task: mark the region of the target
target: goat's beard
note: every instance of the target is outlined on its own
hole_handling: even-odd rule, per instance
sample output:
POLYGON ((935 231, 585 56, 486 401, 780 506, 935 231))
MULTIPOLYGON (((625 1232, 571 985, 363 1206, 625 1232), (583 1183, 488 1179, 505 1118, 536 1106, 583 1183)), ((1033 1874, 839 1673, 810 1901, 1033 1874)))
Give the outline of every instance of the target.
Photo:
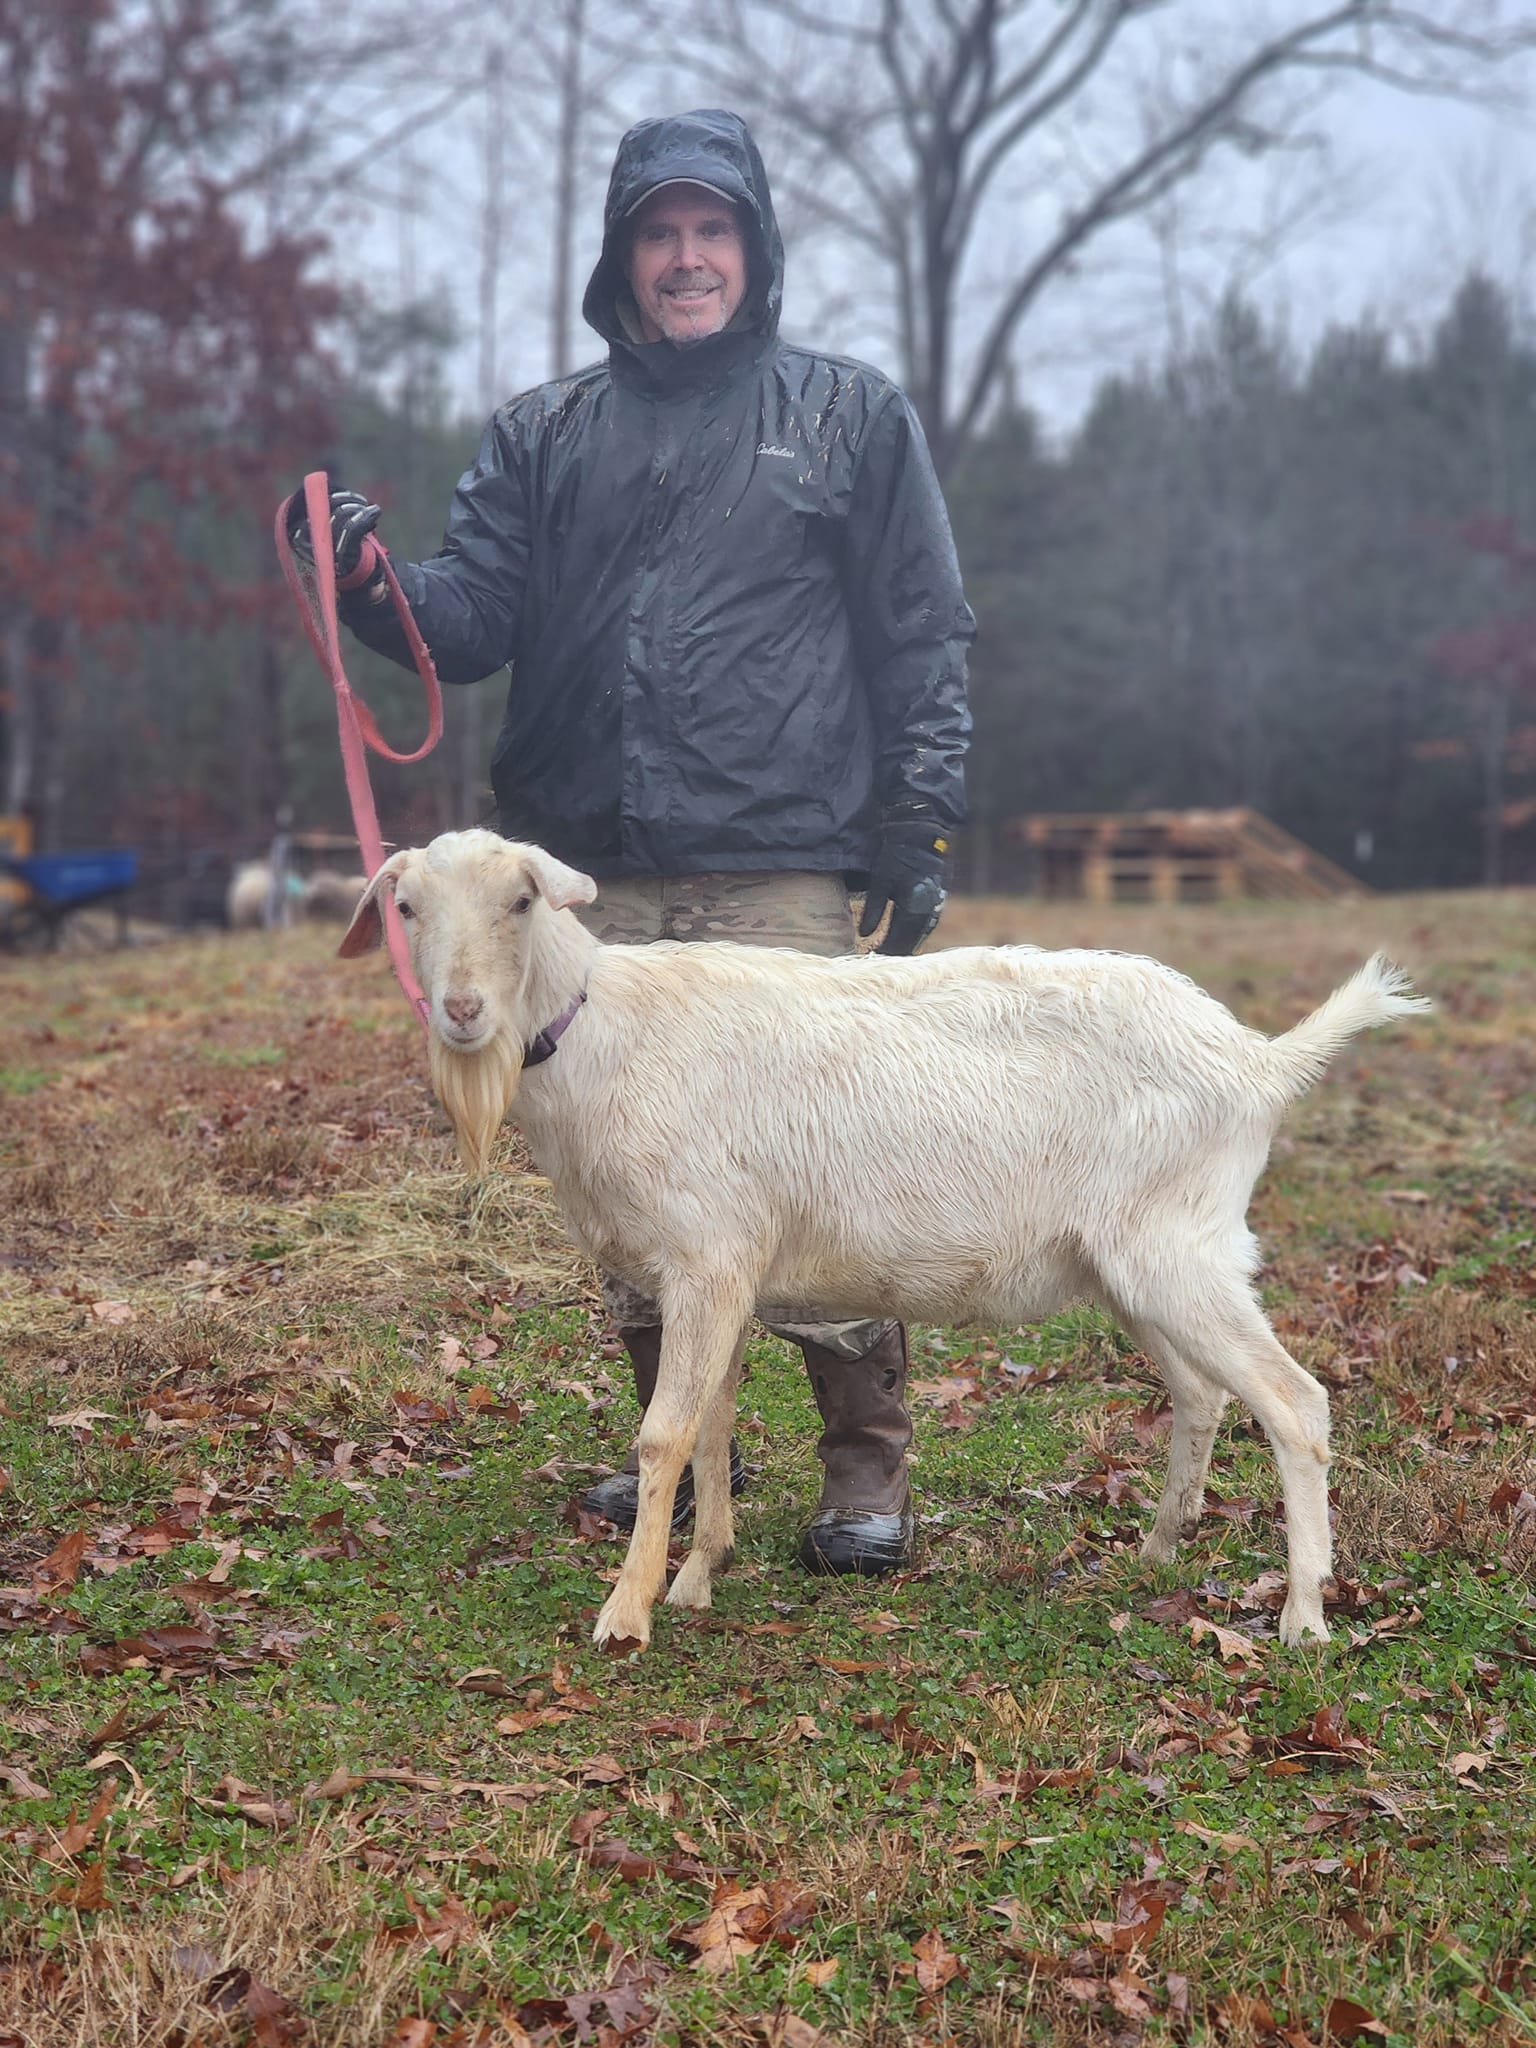
POLYGON ((517 1093, 522 1069, 522 1048, 500 1033, 482 1048, 468 1054, 447 1049, 434 1034, 429 1037, 429 1063, 434 1090, 453 1127, 464 1171, 474 1177, 486 1173, 499 1127, 517 1093))

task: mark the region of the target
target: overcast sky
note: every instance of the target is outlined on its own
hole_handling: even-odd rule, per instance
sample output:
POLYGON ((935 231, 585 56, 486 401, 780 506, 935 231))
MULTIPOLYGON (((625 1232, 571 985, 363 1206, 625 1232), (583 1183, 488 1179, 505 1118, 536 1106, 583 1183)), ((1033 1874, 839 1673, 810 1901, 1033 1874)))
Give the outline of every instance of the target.
MULTIPOLYGON (((1140 224, 1097 246, 1079 274, 1056 285, 1022 332, 1016 354, 1019 393, 1057 433, 1068 431, 1103 375, 1157 362, 1180 333, 1191 339, 1225 287, 1244 287, 1306 349, 1328 325, 1373 309, 1392 333, 1416 341, 1435 323, 1465 271, 1479 264, 1504 281, 1527 309, 1536 285, 1536 153, 1530 141, 1530 100, 1500 112, 1348 80, 1306 113, 1304 127, 1326 140, 1326 149, 1251 160, 1224 153, 1164 213, 1161 240, 1140 224), (1293 209, 1303 216, 1270 247, 1261 224, 1293 209)), ((383 304, 412 291, 450 313, 464 339, 440 359, 452 401, 473 414, 483 410, 476 296, 484 108, 478 103, 417 143, 392 180, 415 196, 412 214, 374 220, 351 247, 358 270, 383 304)), ((506 397, 550 374, 547 332, 550 223, 537 142, 514 130, 506 143, 511 217, 500 279, 494 390, 506 397)), ((808 236, 790 212, 784 328, 795 338, 898 368, 892 330, 848 253, 808 236)), ((618 137, 595 132, 578 268, 583 281, 596 256, 604 169, 618 137)), ((1051 192, 1019 189, 1005 196, 996 229, 1000 283, 1011 230, 1057 204, 1051 192)), ((638 115, 697 103, 697 96, 638 97, 619 92, 638 115)), ((597 338, 579 328, 580 359, 598 355, 597 338)), ((1536 65, 1508 85, 1529 91, 1536 65)), ((978 306, 990 280, 977 277, 978 306)))

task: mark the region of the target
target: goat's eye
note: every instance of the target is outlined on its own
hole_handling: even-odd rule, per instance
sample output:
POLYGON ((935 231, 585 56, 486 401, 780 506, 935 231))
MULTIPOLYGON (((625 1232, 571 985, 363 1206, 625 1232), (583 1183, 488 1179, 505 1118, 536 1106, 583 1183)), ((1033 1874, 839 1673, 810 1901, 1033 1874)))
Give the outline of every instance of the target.
POLYGON ((401 918, 408 921, 415 917, 415 911, 410 903, 396 899, 396 908, 401 918))
POLYGON ((523 915, 531 908, 532 900, 531 895, 525 894, 516 899, 512 906, 514 914, 523 915))

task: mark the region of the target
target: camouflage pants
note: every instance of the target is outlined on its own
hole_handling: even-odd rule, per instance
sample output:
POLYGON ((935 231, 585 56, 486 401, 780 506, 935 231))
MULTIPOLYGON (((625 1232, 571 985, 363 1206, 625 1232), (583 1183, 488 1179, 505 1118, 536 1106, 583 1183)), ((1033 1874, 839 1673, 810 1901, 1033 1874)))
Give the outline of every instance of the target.
MULTIPOLYGON (((705 873, 678 877, 622 877, 601 881, 597 898, 577 912, 585 925, 605 944, 645 944, 662 940, 687 941, 729 940, 737 943, 787 947, 828 958, 853 951, 853 925, 845 886, 838 875, 797 872, 705 873)), ((769 1324, 776 1335, 819 1345, 848 1360, 861 1358, 893 1327, 889 1319, 847 1323, 769 1324)), ((655 1301, 616 1275, 603 1274, 603 1294, 608 1311, 620 1329, 656 1326, 662 1318, 655 1301)))

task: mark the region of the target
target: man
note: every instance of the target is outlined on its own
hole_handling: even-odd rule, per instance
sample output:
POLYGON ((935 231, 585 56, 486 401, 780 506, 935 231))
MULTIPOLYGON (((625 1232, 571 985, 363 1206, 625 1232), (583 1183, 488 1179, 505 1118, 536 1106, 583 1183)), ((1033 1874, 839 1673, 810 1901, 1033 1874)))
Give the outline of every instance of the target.
MULTIPOLYGON (((444 681, 472 682, 509 663, 513 678, 491 768, 500 831, 537 842, 600 881, 586 920, 608 942, 727 938, 835 954, 852 949, 847 881, 868 885, 860 934, 873 935, 889 908, 883 951, 913 952, 940 914, 949 835, 963 814, 961 762, 969 732, 963 659, 972 633, 944 506, 915 415, 899 390, 875 370, 778 340, 783 253, 761 158, 742 121, 707 109, 639 124, 621 140, 607 197, 603 249, 584 298, 584 315, 609 345, 607 362, 527 392, 498 410, 455 497, 441 553, 395 569, 444 681)), ((905 1334, 897 1323, 775 1326, 801 1344, 822 1421, 823 1496, 799 1553, 811 1570, 882 1575, 909 1561, 914 1527, 906 1469, 905 1334)), ((379 509, 344 491, 331 498, 344 617, 365 643, 410 665, 370 537, 379 509)), ((658 1306, 610 1275, 604 1293, 629 1351, 642 1410, 655 1388, 660 1342, 658 1306)), ((634 1522, 638 1468, 633 1451, 623 1470, 591 1491, 588 1505, 624 1527, 634 1522)))

